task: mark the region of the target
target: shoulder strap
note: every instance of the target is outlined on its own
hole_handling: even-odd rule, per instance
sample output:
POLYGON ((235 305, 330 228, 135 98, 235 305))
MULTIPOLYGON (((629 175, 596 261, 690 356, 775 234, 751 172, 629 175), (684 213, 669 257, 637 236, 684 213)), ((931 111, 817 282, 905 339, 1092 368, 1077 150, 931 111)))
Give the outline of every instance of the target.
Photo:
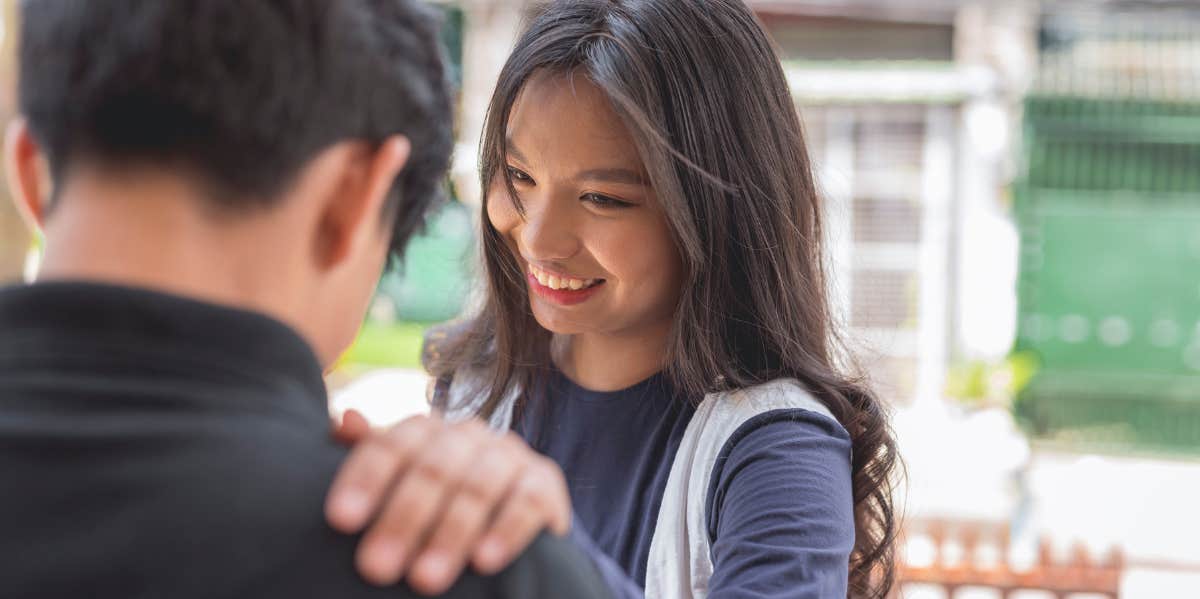
MULTIPOLYGON (((457 370, 448 384, 440 381, 434 393, 435 397, 431 398, 432 404, 443 411, 447 420, 454 421, 464 420, 477 416, 486 400, 490 391, 488 378, 480 371, 469 369, 457 370)), ((498 431, 508 431, 511 427, 514 408, 519 391, 514 389, 505 398, 488 420, 489 427, 498 431)))
POLYGON ((707 596, 708 584, 712 575, 711 544, 707 528, 706 501, 713 469, 720 451, 738 428, 756 415, 780 409, 806 409, 834 419, 827 407, 816 399, 795 379, 780 379, 761 385, 736 391, 707 395, 699 406, 685 431, 669 474, 650 547, 647 569, 645 595, 647 599, 702 599, 707 596))

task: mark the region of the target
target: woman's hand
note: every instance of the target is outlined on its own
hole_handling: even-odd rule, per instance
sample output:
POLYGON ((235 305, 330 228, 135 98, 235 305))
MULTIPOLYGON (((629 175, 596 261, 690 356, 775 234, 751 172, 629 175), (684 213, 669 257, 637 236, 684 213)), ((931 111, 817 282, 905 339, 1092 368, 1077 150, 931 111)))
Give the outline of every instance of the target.
POLYGON ((371 432, 360 415, 349 412, 335 431, 336 437, 355 446, 337 475, 326 502, 326 518, 335 529, 351 534, 367 529, 357 551, 357 569, 368 581, 383 586, 405 579, 418 592, 433 595, 446 591, 469 563, 482 574, 494 574, 510 564, 544 528, 560 536, 568 533, 572 511, 563 473, 554 462, 532 451, 515 433, 498 434, 476 420, 451 425, 436 416, 410 418, 387 430, 371 432))

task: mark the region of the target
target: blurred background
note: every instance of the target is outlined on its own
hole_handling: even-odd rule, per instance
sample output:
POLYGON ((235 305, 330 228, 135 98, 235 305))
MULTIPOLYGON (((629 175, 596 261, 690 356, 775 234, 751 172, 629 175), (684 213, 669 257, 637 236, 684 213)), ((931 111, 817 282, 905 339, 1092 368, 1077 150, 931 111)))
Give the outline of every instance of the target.
MULTIPOLYGON (((891 407, 909 477, 897 492, 905 520, 900 593, 904 597, 1070 597, 1200 598, 1200 166, 1200 3, 1180 1, 750 0, 778 44, 826 201, 834 293, 858 357, 891 407)), ((459 147, 452 175, 454 197, 410 248, 402 268, 386 275, 359 339, 330 378, 335 411, 354 406, 380 426, 424 410, 425 376, 418 367, 421 336, 429 324, 454 318, 470 305, 474 285, 479 197, 475 156, 487 99, 520 24, 522 0, 444 0, 445 38, 460 96, 459 147)), ((38 242, 27 235, 6 199, 0 203, 0 280, 35 277, 38 242)), ((11 117, 14 0, 2 0, 0 116, 11 117)))

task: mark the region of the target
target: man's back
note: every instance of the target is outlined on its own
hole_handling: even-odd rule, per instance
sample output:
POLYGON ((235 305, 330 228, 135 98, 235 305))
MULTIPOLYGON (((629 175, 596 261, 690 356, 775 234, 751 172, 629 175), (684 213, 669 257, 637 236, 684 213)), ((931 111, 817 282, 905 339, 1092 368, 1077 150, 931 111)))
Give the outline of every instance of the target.
MULTIPOLYGON (((7 597, 407 597, 410 590, 373 588, 360 581, 352 568, 356 539, 339 535, 323 524, 322 500, 345 451, 329 439, 324 387, 318 363, 305 343, 286 326, 264 316, 147 291, 83 283, 51 283, 0 290, 0 489, 0 595, 7 597)), ((559 541, 543 537, 510 569, 493 580, 467 575, 447 597, 601 597, 602 584, 586 559, 559 541)))

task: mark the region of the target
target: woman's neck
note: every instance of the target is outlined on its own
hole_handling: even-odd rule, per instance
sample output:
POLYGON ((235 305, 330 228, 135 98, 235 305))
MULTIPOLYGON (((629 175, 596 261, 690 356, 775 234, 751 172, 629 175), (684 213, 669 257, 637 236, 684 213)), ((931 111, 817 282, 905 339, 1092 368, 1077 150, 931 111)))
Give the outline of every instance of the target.
POLYGON ((663 370, 665 364, 670 323, 663 326, 640 330, 636 335, 582 334, 555 337, 552 353, 556 365, 571 380, 582 387, 596 391, 615 391, 628 388, 663 370))

